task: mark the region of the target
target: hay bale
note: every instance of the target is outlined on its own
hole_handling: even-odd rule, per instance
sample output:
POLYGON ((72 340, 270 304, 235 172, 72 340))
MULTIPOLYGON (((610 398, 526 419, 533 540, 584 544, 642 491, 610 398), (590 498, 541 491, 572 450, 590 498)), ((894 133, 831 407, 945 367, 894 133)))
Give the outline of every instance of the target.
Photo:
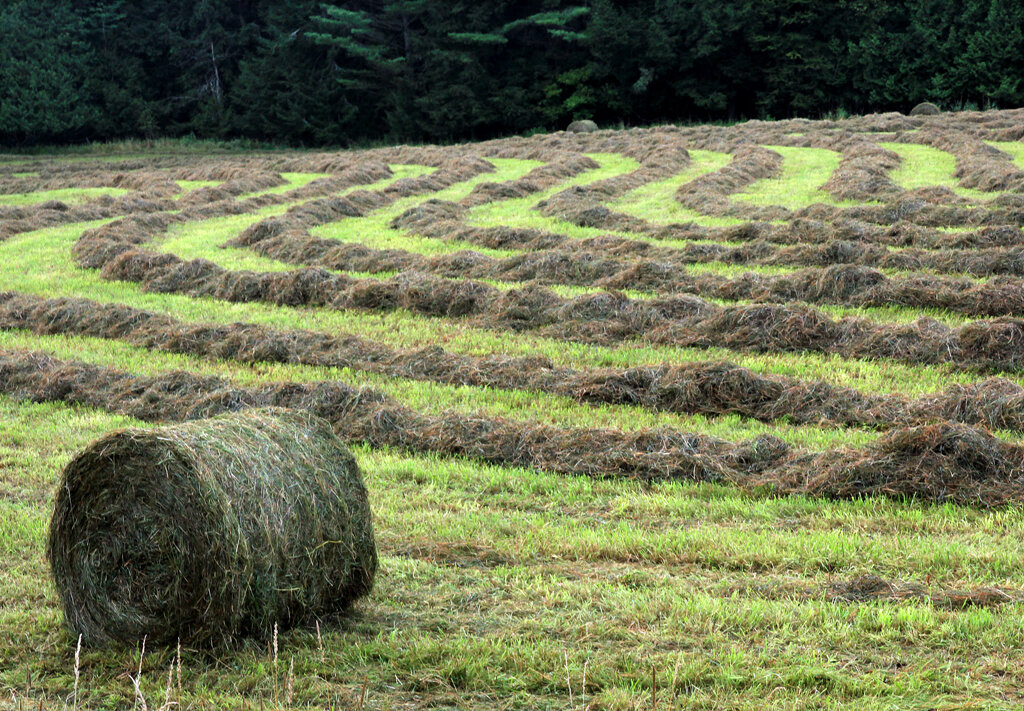
POLYGON ((565 131, 572 133, 590 133, 598 130, 597 124, 591 120, 577 120, 570 123, 565 131))
POLYGON ((90 642, 134 642, 145 636, 152 642, 211 643, 238 635, 264 636, 278 623, 283 629, 342 609, 371 590, 378 562, 366 490, 354 458, 326 421, 302 411, 270 407, 153 429, 126 429, 104 436, 73 458, 63 471, 56 498, 47 552, 69 628, 90 642))
POLYGON ((939 107, 932 103, 928 102, 923 102, 915 106, 909 113, 910 116, 932 116, 941 114, 939 107))

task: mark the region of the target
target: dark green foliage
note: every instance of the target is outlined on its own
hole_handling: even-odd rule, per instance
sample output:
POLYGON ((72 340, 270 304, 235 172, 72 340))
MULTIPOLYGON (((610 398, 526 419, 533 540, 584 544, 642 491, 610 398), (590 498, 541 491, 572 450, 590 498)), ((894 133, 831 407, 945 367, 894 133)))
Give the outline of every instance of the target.
POLYGON ((907 111, 922 100, 947 108, 1015 107, 1024 103, 1024 6, 1013 0, 902 0, 888 4, 865 0, 639 0, 546 0, 434 3, 423 0, 246 0, 131 3, 127 0, 11 0, 0 7, 0 142, 10 145, 190 134, 208 138, 255 138, 289 144, 338 145, 378 140, 461 140, 561 127, 576 118, 593 118, 603 125, 821 115, 831 112, 907 111))

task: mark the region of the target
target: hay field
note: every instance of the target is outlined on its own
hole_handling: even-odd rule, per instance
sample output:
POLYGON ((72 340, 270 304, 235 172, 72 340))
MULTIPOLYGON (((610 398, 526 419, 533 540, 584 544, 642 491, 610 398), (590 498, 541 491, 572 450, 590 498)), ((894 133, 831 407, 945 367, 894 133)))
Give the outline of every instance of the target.
POLYGON ((445 147, 397 147, 351 152, 0 159, 0 708, 124 707, 239 708, 529 708, 574 709, 1017 708, 1024 700, 1024 441, 1024 110, 915 117, 887 114, 836 121, 791 121, 543 135, 445 147), (109 430, 267 406, 296 406, 324 416, 353 448, 369 488, 381 557, 376 590, 349 617, 268 639, 182 652, 179 682, 173 649, 82 649, 76 679, 75 642, 64 628, 44 555, 50 509, 60 468, 74 452, 109 430))

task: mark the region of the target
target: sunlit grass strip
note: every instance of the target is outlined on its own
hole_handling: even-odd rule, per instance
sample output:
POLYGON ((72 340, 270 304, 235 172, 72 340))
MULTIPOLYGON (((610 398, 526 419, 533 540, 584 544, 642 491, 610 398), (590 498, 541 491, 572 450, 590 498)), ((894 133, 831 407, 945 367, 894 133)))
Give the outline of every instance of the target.
POLYGON ((348 218, 313 228, 311 234, 344 242, 364 242, 394 246, 392 240, 401 238, 399 233, 392 229, 388 223, 406 210, 429 199, 456 201, 470 194, 478 184, 486 182, 501 182, 520 178, 543 163, 525 160, 489 158, 487 160, 495 165, 496 171, 491 173, 483 173, 433 193, 400 198, 390 205, 364 216, 348 218))
POLYGON ((609 204, 610 208, 648 221, 653 224, 663 224, 697 222, 695 215, 701 220, 716 219, 702 215, 682 206, 675 198, 678 189, 683 185, 701 176, 724 168, 732 159, 731 154, 704 150, 689 149, 691 163, 682 173, 667 179, 648 183, 623 195, 609 204))
POLYGON ((1010 155, 1018 168, 1024 171, 1024 142, 1016 141, 987 141, 988 144, 1010 155))
MULTIPOLYGON (((612 348, 565 342, 524 333, 510 333, 472 328, 456 319, 431 318, 400 311, 375 315, 358 311, 312 310, 273 306, 259 303, 234 303, 174 294, 144 293, 136 284, 101 280, 95 271, 78 269, 70 259, 70 250, 82 230, 100 225, 102 221, 57 227, 18 235, 0 244, 0 281, 4 288, 42 296, 75 295, 105 303, 123 303, 167 314, 186 321, 249 322, 284 328, 303 328, 331 333, 350 332, 400 348, 422 347, 440 343, 454 351, 472 354, 505 353, 512 355, 543 355, 556 363, 574 367, 631 366, 647 363, 673 363, 710 360, 729 360, 760 373, 775 373, 874 391, 917 395, 941 389, 951 384, 977 382, 981 376, 956 371, 948 366, 921 366, 880 361, 848 360, 833 355, 788 353, 748 354, 717 348, 709 349, 662 347, 628 344, 612 348)), ((1024 374, 1007 374, 1010 379, 1024 385, 1024 374)))
POLYGON ((103 196, 117 197, 128 194, 129 190, 111 187, 100 187, 96 188, 67 188, 27 193, 0 194, 0 205, 20 206, 36 204, 49 201, 59 201, 69 205, 79 204, 103 196))
POLYGON ((993 195, 979 190, 961 187, 955 175, 956 167, 956 158, 950 153, 927 145, 889 142, 880 142, 879 145, 898 154, 902 164, 889 176, 895 184, 906 190, 936 186, 948 188, 958 195, 975 200, 989 200, 993 195))
MULTIPOLYGON (((249 250, 233 248, 220 248, 223 244, 253 224, 268 217, 284 214, 289 208, 302 203, 302 200, 264 207, 242 215, 233 215, 172 225, 168 231, 152 243, 157 250, 175 254, 184 259, 207 258, 235 269, 250 269, 256 271, 283 271, 294 267, 259 255, 249 250)), ((386 187, 401 179, 422 176, 435 170, 430 166, 407 165, 391 165, 393 176, 376 182, 351 186, 337 194, 342 195, 359 190, 378 190, 386 187)))
POLYGON ((783 158, 780 175, 757 181, 743 191, 732 195, 733 199, 758 205, 777 205, 793 210, 798 210, 816 203, 835 205, 853 205, 858 203, 850 202, 840 203, 830 194, 821 189, 838 167, 842 157, 840 153, 827 149, 807 147, 793 147, 770 145, 765 147, 780 154, 783 158))
POLYGON ((287 183, 267 189, 239 195, 237 199, 242 199, 264 195, 270 195, 284 193, 304 186, 318 179, 331 177, 329 173, 307 173, 285 172, 280 175, 287 183))

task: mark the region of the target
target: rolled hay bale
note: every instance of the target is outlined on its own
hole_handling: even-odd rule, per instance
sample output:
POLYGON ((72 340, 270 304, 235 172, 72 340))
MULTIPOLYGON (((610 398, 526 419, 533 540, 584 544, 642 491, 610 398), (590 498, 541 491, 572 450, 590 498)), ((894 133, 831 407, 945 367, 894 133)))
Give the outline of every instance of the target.
POLYGON ((598 131, 598 126, 593 120, 576 120, 569 124, 566 130, 571 133, 588 133, 598 131))
POLYGON ((266 636, 277 623, 284 629, 341 610, 372 589, 377 566, 377 554, 367 493, 353 456, 325 420, 301 411, 269 407, 152 429, 126 429, 103 436, 73 458, 63 470, 53 512, 47 553, 68 626, 91 644, 114 640, 130 644, 145 636, 152 642, 214 643, 238 636, 266 636))
POLYGON ((928 102, 923 102, 915 106, 909 113, 910 116, 932 116, 941 114, 939 107, 932 103, 928 102))

